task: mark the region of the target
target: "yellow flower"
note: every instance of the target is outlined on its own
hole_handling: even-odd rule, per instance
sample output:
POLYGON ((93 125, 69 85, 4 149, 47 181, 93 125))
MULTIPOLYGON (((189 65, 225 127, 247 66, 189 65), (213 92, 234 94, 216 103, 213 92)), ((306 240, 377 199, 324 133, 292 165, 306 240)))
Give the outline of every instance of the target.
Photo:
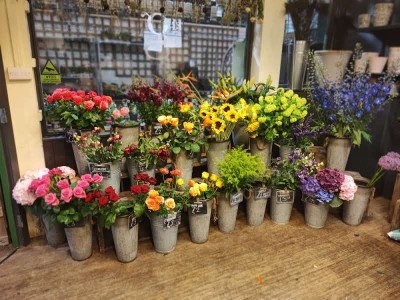
POLYGON ((185 129, 187 133, 191 134, 193 130, 194 126, 195 125, 191 122, 185 122, 183 123, 184 129, 185 129))
POLYGON ((287 90, 284 95, 286 96, 284 97, 290 98, 294 95, 294 91, 292 90, 287 90))
POLYGON ((207 117, 209 114, 205 109, 201 109, 199 113, 201 118, 203 118, 203 119, 207 117))
POLYGON ((202 178, 204 179, 208 179, 209 177, 209 173, 207 172, 202 172, 202 178))
POLYGON ((302 117, 300 118, 305 118, 306 117, 308 113, 307 110, 303 110, 305 111, 302 111, 300 115, 302 117))
POLYGON ((290 118, 290 123, 295 123, 297 120, 297 118, 293 117, 290 118))
POLYGON ((162 115, 158 117, 157 120, 160 124, 164 126, 165 125, 167 124, 166 116, 162 115))
POLYGON ((180 108, 180 112, 184 113, 188 112, 191 108, 189 104, 185 103, 181 105, 180 108))
POLYGON ((218 180, 218 176, 217 175, 213 173, 212 175, 211 173, 210 180, 214 182, 218 180))
POLYGON ((214 133, 218 135, 219 134, 223 132, 224 132, 226 126, 225 121, 219 118, 214 118, 216 119, 212 120, 212 124, 211 126, 214 133))
POLYGON ((265 123, 267 118, 264 116, 265 117, 260 117, 256 120, 260 123, 265 123))
POLYGON ((288 117, 292 114, 293 108, 292 110, 290 106, 289 108, 288 108, 284 111, 283 111, 282 115, 286 117, 288 117))
POLYGON ((207 191, 208 187, 209 186, 205 183, 200 183, 199 188, 201 192, 203 192, 207 191))
POLYGON ((173 198, 169 198, 165 200, 165 206, 166 206, 168 210, 173 209, 174 209, 176 205, 175 206, 175 202, 173 198))
POLYGON ((219 107, 218 106, 214 106, 211 108, 211 112, 214 114, 218 114, 219 112, 219 107))
POLYGON ((174 117, 172 118, 171 118, 170 122, 169 122, 172 126, 177 127, 179 122, 179 119, 175 117, 174 117))
POLYGON ((250 123, 247 127, 247 131, 251 133, 255 131, 259 128, 260 123, 257 120, 256 122, 250 123))
POLYGON ((264 97, 263 96, 259 96, 258 102, 261 103, 265 102, 264 101, 264 97))
POLYGON ((150 190, 148 194, 149 194, 149 197, 154 197, 159 196, 159 195, 158 191, 154 190, 150 190))
POLYGON ((282 126, 282 121, 277 121, 274 123, 278 126, 282 126))
POLYGON ((208 110, 208 109, 210 105, 207 101, 205 101, 200 105, 200 109, 203 110, 208 110))
POLYGON ((239 114, 235 111, 232 111, 226 114, 226 116, 227 120, 233 123, 236 123, 237 122, 239 118, 239 114))
POLYGON ((274 99, 274 97, 272 96, 266 96, 265 98, 265 102, 268 103, 272 103, 274 99))
POLYGON ((268 113, 271 112, 275 111, 277 108, 275 104, 267 104, 265 107, 264 112, 268 113))
POLYGON ((221 188, 223 187, 223 182, 221 180, 217 180, 216 183, 216 187, 221 188))
POLYGON ((169 123, 170 123, 170 122, 172 118, 172 117, 173 116, 169 115, 167 116, 166 117, 166 122, 169 123))
POLYGON ((240 98, 239 103, 241 106, 247 106, 247 104, 244 98, 240 98))
POLYGON ((221 111, 222 113, 226 114, 234 110, 234 108, 231 104, 227 103, 223 105, 222 104, 221 111))
POLYGON ((190 187, 189 192, 189 194, 193 197, 199 196, 201 193, 199 187, 199 186, 200 185, 196 184, 192 187, 190 187))
POLYGON ((182 186, 184 184, 184 180, 182 178, 178 178, 180 179, 177 179, 176 184, 180 186, 182 186))

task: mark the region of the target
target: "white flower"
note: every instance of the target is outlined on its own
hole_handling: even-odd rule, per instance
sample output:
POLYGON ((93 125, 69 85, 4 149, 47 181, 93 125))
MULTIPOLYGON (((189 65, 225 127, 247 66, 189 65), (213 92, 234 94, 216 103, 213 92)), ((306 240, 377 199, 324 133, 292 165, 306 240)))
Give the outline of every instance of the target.
POLYGON ((71 168, 67 166, 59 166, 61 167, 57 167, 62 171, 63 174, 61 175, 64 177, 69 177, 67 178, 72 179, 76 176, 76 172, 71 168))
POLYGON ((40 168, 42 169, 30 170, 26 171, 22 177, 18 180, 14 188, 13 187, 12 195, 18 204, 25 205, 32 205, 36 199, 36 195, 32 192, 28 191, 28 189, 33 180, 40 178, 49 173, 49 169, 45 168, 40 168))

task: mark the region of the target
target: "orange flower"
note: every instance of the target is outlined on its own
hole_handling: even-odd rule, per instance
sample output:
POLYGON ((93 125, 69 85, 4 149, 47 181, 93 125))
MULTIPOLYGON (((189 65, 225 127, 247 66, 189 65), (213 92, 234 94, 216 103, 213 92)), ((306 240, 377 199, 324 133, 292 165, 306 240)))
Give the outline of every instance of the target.
POLYGON ((178 169, 177 169, 170 171, 170 174, 173 176, 181 176, 182 175, 182 171, 178 169))
POLYGON ((166 180, 167 182, 172 183, 173 179, 174 178, 167 178, 166 180))
POLYGON ((156 199, 154 200, 158 202, 157 203, 161 204, 164 203, 164 197, 160 196, 157 196, 153 199, 156 199))
POLYGON ((162 175, 167 175, 169 172, 168 168, 160 168, 159 171, 162 175))
POLYGON ((147 209, 154 211, 158 211, 160 208, 160 206, 156 199, 151 197, 148 197, 145 202, 147 207, 149 208, 147 209))
POLYGON ((210 127, 212 123, 211 118, 207 117, 203 120, 203 125, 206 127, 210 127))
POLYGON ((155 190, 150 190, 148 194, 150 195, 148 196, 153 198, 159 195, 159 192, 155 190))
POLYGON ((190 186, 188 187, 193 187, 194 186, 196 182, 193 180, 189 180, 188 185, 190 186))
POLYGON ((180 112, 184 113, 188 112, 191 108, 191 106, 187 103, 183 103, 185 104, 181 104, 180 108, 180 112))
POLYGON ((173 126, 175 127, 178 126, 179 120, 178 118, 175 117, 171 118, 171 119, 169 123, 173 126))
POLYGON ((183 123, 184 129, 185 129, 187 133, 191 134, 193 130, 194 126, 194 124, 190 122, 185 122, 183 123))
POLYGON ((175 207, 175 202, 173 198, 168 198, 167 200, 166 198, 165 205, 169 211, 169 209, 174 209, 175 207))

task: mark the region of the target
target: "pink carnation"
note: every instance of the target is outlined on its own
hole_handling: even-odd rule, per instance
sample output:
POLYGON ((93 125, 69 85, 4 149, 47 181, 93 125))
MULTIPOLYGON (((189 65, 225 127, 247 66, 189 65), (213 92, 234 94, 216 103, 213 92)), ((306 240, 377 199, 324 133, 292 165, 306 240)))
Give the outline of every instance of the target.
POLYGON ((35 192, 35 195, 39 198, 44 197, 49 191, 49 186, 46 184, 42 184, 38 186, 35 192))
POLYGON ((93 182, 92 181, 92 176, 89 174, 85 174, 81 176, 81 180, 84 180, 88 182, 89 183, 93 182))
POLYGON ((96 173, 92 176, 93 183, 98 184, 102 182, 103 178, 104 177, 96 173))
POLYGON ((127 107, 122 107, 120 110, 122 116, 127 116, 129 113, 129 108, 127 107))
POLYGON ((50 206, 58 206, 60 202, 55 193, 50 193, 45 196, 45 203, 50 206))
POLYGON ((73 189, 73 194, 76 198, 80 198, 82 199, 86 198, 86 194, 84 190, 81 187, 77 186, 73 189))
POLYGON ((65 201, 63 202, 69 203, 71 200, 73 195, 73 191, 72 189, 68 187, 69 188, 62 189, 61 192, 61 200, 65 201))
POLYGON ((354 199, 354 195, 357 190, 357 186, 354 181, 354 180, 351 176, 347 175, 344 175, 344 180, 340 187, 339 197, 342 201, 343 200, 349 201, 354 199))
POLYGON ((89 182, 85 180, 79 180, 77 184, 78 186, 85 190, 88 188, 89 184, 89 182))
POLYGON ((58 182, 57 183, 57 187, 61 188, 60 189, 60 190, 68 188, 70 186, 68 181, 67 179, 63 179, 58 182))

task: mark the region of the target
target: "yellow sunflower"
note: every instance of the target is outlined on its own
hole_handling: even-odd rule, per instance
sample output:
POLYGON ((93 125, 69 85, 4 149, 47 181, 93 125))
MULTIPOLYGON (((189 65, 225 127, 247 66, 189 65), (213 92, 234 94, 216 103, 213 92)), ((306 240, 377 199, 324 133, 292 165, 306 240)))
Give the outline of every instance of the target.
POLYGON ((219 110, 219 107, 218 106, 214 106, 211 108, 211 112, 214 114, 218 114, 219 110))
POLYGON ((203 119, 207 117, 209 114, 207 110, 203 109, 201 109, 199 113, 201 118, 203 118, 203 119))
POLYGON ((232 111, 233 109, 234 111, 234 109, 233 105, 227 103, 223 105, 222 104, 221 111, 221 112, 225 114, 225 115, 232 111))
POLYGON ((223 132, 224 132, 226 126, 225 121, 219 118, 216 118, 212 120, 212 124, 211 127, 214 133, 218 135, 219 134, 223 132))
POLYGON ((226 114, 226 119, 231 122, 234 123, 236 123, 238 121, 239 117, 239 113, 233 110, 231 111, 230 112, 226 114))

